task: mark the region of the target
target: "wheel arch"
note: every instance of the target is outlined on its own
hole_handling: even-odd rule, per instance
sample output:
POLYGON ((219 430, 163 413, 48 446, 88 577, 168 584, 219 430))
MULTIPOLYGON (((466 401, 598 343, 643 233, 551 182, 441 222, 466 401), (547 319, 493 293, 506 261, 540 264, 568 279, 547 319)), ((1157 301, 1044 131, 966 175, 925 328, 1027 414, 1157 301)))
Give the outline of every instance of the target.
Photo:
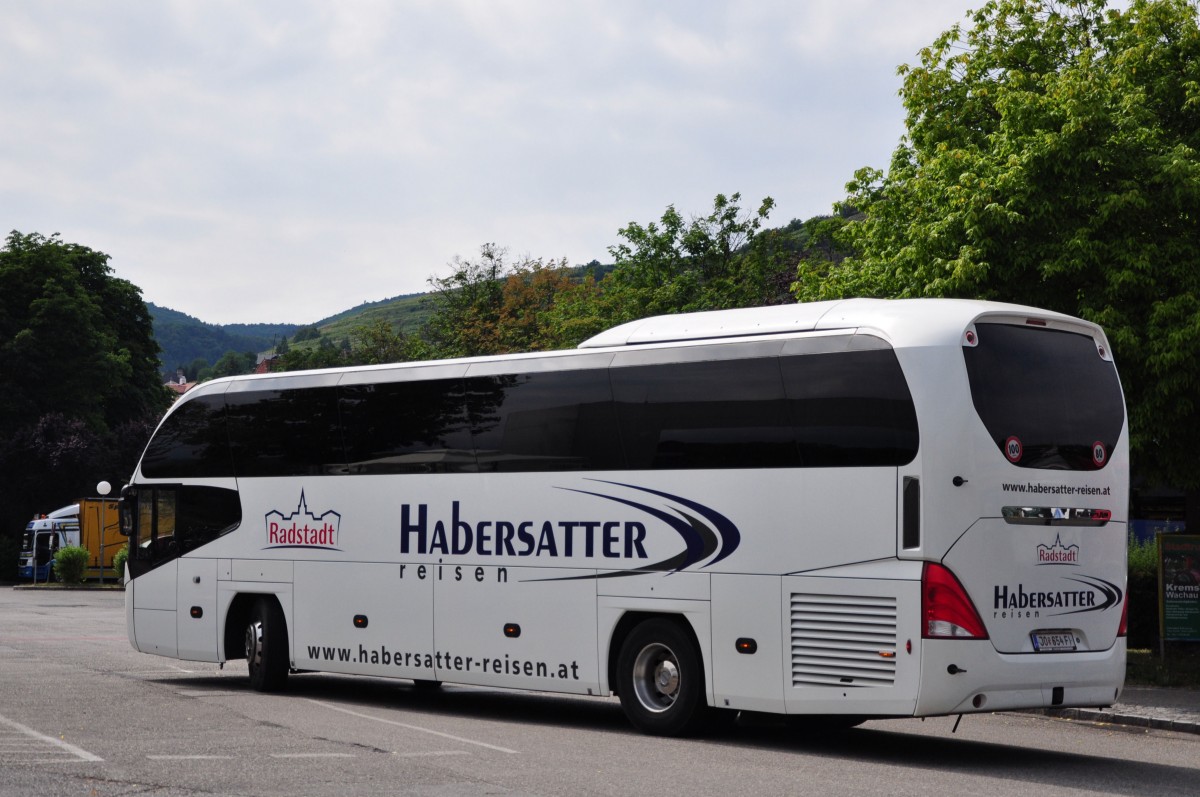
POLYGON ((254 607, 260 599, 274 601, 279 608, 287 626, 289 646, 293 637, 289 613, 277 594, 269 592, 239 592, 233 598, 226 612, 222 634, 223 660, 234 660, 245 659, 245 648, 244 633, 254 607))
POLYGON ((606 664, 607 685, 612 694, 618 695, 617 662, 622 648, 630 633, 640 624, 650 619, 662 619, 678 625, 690 638, 701 660, 705 683, 703 688, 707 699, 711 702, 711 662, 696 630, 693 626, 693 619, 681 611, 663 611, 629 610, 622 614, 609 637, 606 664))

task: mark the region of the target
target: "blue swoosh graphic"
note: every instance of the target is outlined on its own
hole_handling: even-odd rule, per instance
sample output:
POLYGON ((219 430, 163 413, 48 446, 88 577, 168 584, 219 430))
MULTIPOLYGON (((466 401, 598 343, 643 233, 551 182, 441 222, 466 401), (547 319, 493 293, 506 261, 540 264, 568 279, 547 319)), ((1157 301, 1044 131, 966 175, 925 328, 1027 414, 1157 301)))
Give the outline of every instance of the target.
POLYGON ((715 527, 722 542, 721 551, 713 560, 704 565, 704 568, 721 561, 731 554, 739 547, 741 538, 740 532, 736 525, 724 515, 709 507, 683 497, 645 487, 617 482, 601 480, 593 480, 602 483, 624 487, 659 496, 681 504, 701 514, 715 527))

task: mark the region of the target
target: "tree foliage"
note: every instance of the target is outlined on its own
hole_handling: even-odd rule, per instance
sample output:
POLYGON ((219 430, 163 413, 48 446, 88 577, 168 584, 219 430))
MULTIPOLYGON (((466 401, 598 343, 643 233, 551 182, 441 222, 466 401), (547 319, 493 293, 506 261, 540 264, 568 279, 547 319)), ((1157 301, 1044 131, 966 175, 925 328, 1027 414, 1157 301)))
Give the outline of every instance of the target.
POLYGON ((656 223, 631 222, 617 233, 624 241, 609 248, 616 265, 605 286, 613 311, 611 321, 625 321, 658 314, 774 303, 779 290, 773 275, 792 271, 780 268, 780 249, 766 245, 771 238, 757 235, 775 204, 770 197, 765 198, 754 213, 742 211, 740 193, 716 195, 712 213, 686 221, 672 204, 656 223))
POLYGON ((959 296, 1012 301, 1064 311, 1103 324, 1112 340, 1129 402, 1136 462, 1145 474, 1179 486, 1200 487, 1197 387, 1200 383, 1200 103, 1200 32, 1195 5, 1185 0, 1134 0, 1126 12, 1108 9, 1102 0, 1056 3, 1031 0, 992 0, 972 16, 970 30, 953 27, 920 53, 920 64, 901 68, 907 130, 886 171, 861 169, 849 185, 846 204, 863 212, 864 219, 841 230, 856 255, 841 262, 805 264, 795 291, 801 300, 849 296, 959 296))
POLYGON ((477 259, 454 258, 449 275, 431 278, 433 313, 424 331, 427 355, 441 357, 456 357, 558 348, 575 344, 591 333, 593 318, 589 316, 576 323, 573 315, 563 311, 567 305, 582 311, 596 297, 596 281, 590 277, 578 278, 565 260, 547 261, 528 257, 509 263, 507 250, 492 244, 484 244, 477 259))
POLYGON ((13 231, 0 252, 0 479, 7 499, 0 502, 0 534, 17 531, 32 514, 56 508, 90 492, 101 478, 119 484, 131 473, 152 427, 170 400, 161 379, 149 313, 136 286, 112 276, 107 254, 51 237, 13 231))

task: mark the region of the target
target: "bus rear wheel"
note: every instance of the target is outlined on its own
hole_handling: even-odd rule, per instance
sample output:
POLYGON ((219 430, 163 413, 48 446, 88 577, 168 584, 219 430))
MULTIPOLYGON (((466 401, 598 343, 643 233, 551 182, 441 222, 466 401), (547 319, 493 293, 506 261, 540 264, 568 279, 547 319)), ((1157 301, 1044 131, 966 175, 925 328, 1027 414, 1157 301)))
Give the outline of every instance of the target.
POLYGON ((245 631, 245 650, 251 687, 257 691, 264 692, 277 691, 285 685, 289 670, 288 642, 286 622, 278 603, 272 599, 259 599, 251 611, 245 631))
POLYGON ((618 692, 625 713, 636 728, 646 733, 665 736, 689 735, 702 730, 707 712, 700 655, 691 637, 678 623, 662 618, 654 618, 643 622, 632 630, 622 646, 617 663, 618 692))

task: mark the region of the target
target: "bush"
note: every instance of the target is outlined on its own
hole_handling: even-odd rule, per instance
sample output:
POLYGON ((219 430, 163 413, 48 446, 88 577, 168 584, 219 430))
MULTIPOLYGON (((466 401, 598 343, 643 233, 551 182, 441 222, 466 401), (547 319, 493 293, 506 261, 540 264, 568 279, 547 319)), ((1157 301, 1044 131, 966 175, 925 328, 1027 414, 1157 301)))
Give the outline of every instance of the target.
POLYGON ((61 582, 68 584, 78 584, 84 581, 90 553, 87 549, 79 546, 65 546, 57 551, 54 556, 54 563, 53 567, 54 573, 61 582))
POLYGON ((125 564, 129 553, 128 544, 115 554, 113 560, 113 568, 118 578, 123 581, 124 576, 125 564))
POLYGON ((18 563, 21 546, 20 538, 16 536, 0 533, 0 583, 11 583, 17 581, 18 563))
POLYGON ((1159 631, 1158 604, 1158 560, 1157 541, 1152 538, 1142 543, 1130 534, 1128 546, 1128 582, 1127 589, 1128 611, 1128 648, 1149 648, 1157 646, 1159 631))

